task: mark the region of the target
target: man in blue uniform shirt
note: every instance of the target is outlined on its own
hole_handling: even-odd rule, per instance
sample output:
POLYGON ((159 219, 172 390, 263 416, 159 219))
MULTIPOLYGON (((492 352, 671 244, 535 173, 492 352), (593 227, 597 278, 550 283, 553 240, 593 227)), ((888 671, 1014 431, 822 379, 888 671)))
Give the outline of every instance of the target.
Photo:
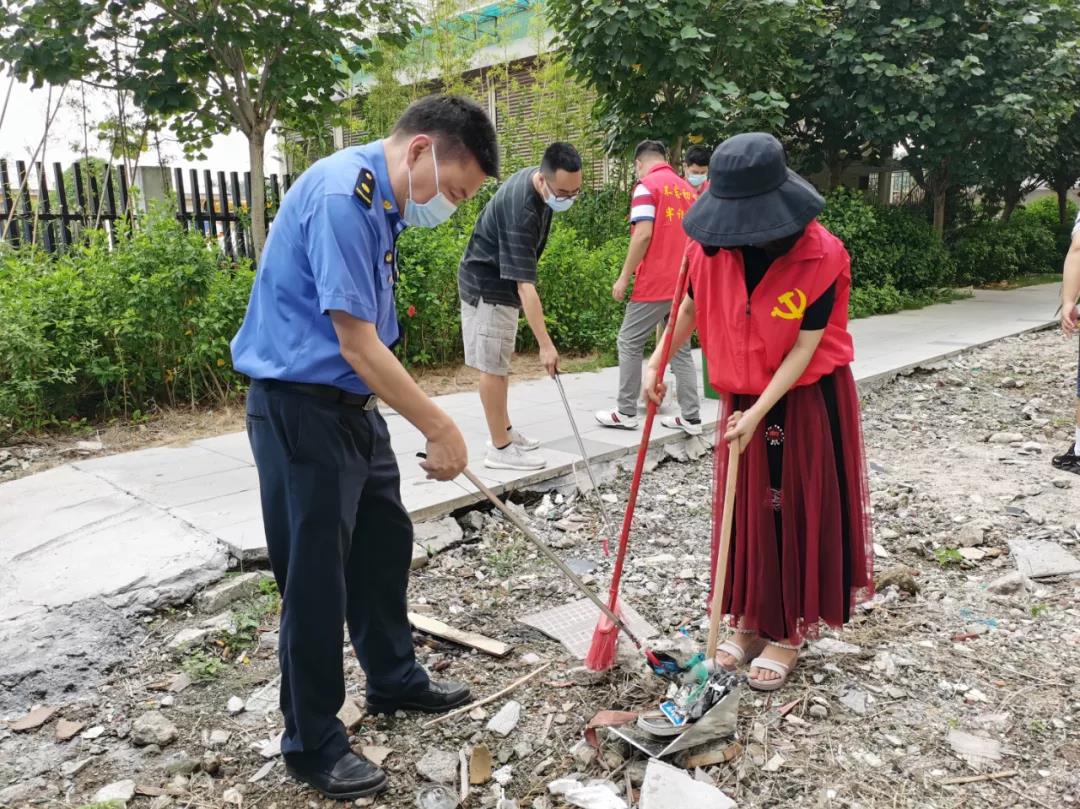
POLYGON ((271 564, 283 599, 278 652, 282 674, 281 707, 286 723, 281 747, 289 774, 333 798, 352 799, 381 792, 387 784, 386 774, 350 749, 346 729, 336 716, 345 696, 342 649, 344 622, 366 677, 368 712, 444 711, 466 703, 471 695, 463 684, 432 681, 415 659, 407 613, 406 593, 414 530, 400 497, 400 477, 386 424, 375 406, 380 398, 427 436, 426 459, 421 465, 431 479, 450 480, 462 472, 468 458, 464 441, 454 422, 420 390, 389 348, 399 339, 395 308, 396 236, 408 225, 432 227, 449 218, 459 203, 475 195, 487 177, 499 174, 496 133, 484 110, 467 99, 433 95, 409 106, 387 139, 343 150, 312 165, 287 192, 269 233, 243 323, 231 346, 235 368, 253 379, 247 403, 247 430, 259 475, 263 517, 271 564))

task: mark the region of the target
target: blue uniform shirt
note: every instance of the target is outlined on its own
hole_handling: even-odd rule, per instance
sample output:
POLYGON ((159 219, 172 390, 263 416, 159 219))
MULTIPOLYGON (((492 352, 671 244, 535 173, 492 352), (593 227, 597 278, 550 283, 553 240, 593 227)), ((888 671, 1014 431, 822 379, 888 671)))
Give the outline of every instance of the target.
POLYGON ((252 378, 331 385, 357 394, 372 392, 344 358, 328 312, 335 309, 375 324, 380 340, 390 347, 400 336, 394 297, 396 236, 403 228, 392 191, 381 141, 342 150, 310 166, 286 194, 269 231, 244 320, 231 345, 234 369, 252 378))

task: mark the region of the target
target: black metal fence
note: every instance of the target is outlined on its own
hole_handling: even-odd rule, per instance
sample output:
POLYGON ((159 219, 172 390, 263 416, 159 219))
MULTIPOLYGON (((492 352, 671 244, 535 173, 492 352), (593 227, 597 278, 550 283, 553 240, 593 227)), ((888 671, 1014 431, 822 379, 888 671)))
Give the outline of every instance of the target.
MULTIPOLYGON (((11 174, 8 161, 0 158, 0 240, 15 246, 34 243, 51 252, 57 252, 85 238, 87 231, 97 229, 106 231, 110 245, 115 246, 123 222, 131 223, 139 214, 125 171, 118 167, 98 175, 84 170, 82 163, 75 163, 67 178, 60 163, 53 163, 51 182, 43 163, 34 164, 35 178, 29 178, 25 161, 15 161, 15 175, 11 174)), ((189 169, 186 184, 183 169, 173 168, 171 186, 164 190, 175 206, 177 219, 188 229, 192 229, 217 242, 223 252, 234 258, 252 256, 250 207, 251 193, 251 174, 245 173, 189 169)), ((266 219, 269 226, 284 194, 292 184, 293 176, 270 174, 266 183, 266 219)))

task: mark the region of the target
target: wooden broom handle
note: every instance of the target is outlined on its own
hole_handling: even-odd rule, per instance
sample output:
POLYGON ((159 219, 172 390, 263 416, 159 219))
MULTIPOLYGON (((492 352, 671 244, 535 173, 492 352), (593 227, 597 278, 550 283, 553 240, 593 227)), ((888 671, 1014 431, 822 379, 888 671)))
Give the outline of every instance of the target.
MULTIPOLYGON (((718 642, 718 636, 725 592, 730 544, 733 522, 735 497, 740 455, 738 438, 729 444, 729 449, 725 483, 725 492, 721 526, 720 544, 713 581, 713 594, 706 657, 707 662, 715 659, 718 642)), ((724 425, 717 425, 721 432, 725 429, 724 425)))

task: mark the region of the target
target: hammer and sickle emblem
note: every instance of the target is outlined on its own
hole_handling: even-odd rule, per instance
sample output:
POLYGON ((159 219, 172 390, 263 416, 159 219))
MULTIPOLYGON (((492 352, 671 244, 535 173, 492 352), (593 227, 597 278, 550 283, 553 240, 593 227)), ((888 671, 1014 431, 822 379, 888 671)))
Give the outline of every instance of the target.
POLYGON ((774 307, 771 312, 771 317, 778 317, 787 320, 794 320, 802 318, 806 309, 807 297, 805 293, 800 289, 796 289, 784 293, 778 297, 778 301, 783 305, 784 309, 780 307, 774 307), (798 296, 798 303, 794 300, 798 296))

